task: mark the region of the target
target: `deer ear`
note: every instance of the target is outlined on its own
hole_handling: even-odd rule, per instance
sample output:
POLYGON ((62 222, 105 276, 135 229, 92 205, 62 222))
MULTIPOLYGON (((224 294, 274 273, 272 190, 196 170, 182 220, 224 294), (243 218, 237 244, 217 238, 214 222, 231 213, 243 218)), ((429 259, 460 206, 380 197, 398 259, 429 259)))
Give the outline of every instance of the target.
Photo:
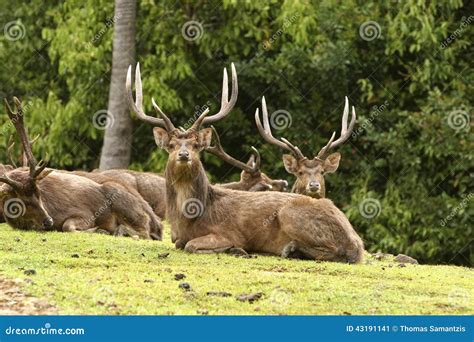
POLYGON ((36 180, 41 180, 48 176, 48 175, 54 171, 54 169, 47 169, 43 171, 36 177, 36 180))
POLYGON ((212 129, 210 128, 206 128, 199 131, 199 138, 198 136, 199 141, 198 141, 201 147, 201 148, 205 149, 209 147, 210 147, 212 138, 212 129))
POLYGON ((294 174, 296 173, 298 168, 298 164, 297 160, 293 156, 288 154, 284 154, 282 158, 283 158, 283 160, 284 166, 287 172, 294 174))
POLYGON ((154 127, 153 129, 153 133, 156 144, 162 149, 166 148, 169 142, 169 137, 168 132, 164 129, 160 127, 154 127))
POLYGON ((324 162, 323 168, 326 173, 332 173, 336 171, 339 165, 340 160, 341 158, 341 154, 338 152, 337 152, 329 155, 324 162))

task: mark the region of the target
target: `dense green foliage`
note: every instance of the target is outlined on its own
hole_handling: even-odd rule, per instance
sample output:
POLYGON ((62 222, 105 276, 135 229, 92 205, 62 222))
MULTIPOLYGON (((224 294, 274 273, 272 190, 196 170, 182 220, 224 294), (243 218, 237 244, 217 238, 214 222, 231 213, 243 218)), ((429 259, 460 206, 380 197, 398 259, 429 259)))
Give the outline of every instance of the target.
MULTIPOLYGON (((348 215, 371 251, 404 252, 427 262, 473 264, 473 138, 470 120, 474 95, 473 49, 474 3, 457 0, 435 2, 413 1, 396 2, 320 1, 220 1, 186 2, 142 0, 139 6, 137 55, 142 67, 146 109, 151 112, 151 95, 176 122, 185 124, 195 110, 209 102, 212 110, 218 109, 223 67, 235 62, 239 76, 239 101, 231 116, 217 125, 228 153, 246 160, 250 145, 258 146, 264 158, 264 169, 270 176, 291 179, 283 169, 280 150, 262 143, 253 122, 253 115, 262 95, 266 96, 270 112, 283 109, 291 113, 292 126, 278 132, 300 146, 305 154, 315 154, 335 129, 339 130, 344 96, 348 95, 358 112, 358 123, 353 138, 341 148, 342 160, 338 172, 327 176, 329 195, 348 215), (203 29, 196 40, 184 39, 183 25, 190 20, 199 22, 203 29), (363 29, 368 21, 375 21, 372 31, 363 29)), ((72 169, 92 169, 98 165, 103 132, 92 125, 94 113, 106 108, 111 64, 113 1, 98 0, 34 1, 11 2, 2 0, 1 25, 16 21, 24 30, 21 39, 12 40, 5 32, 0 39, 0 57, 4 62, 0 74, 2 96, 19 95, 27 104, 27 121, 32 134, 42 134, 34 148, 38 155, 50 154, 51 166, 72 169)), ((149 127, 136 122, 132 168, 161 171, 167 157, 156 149, 149 127)), ((212 157, 205 156, 207 169, 215 182, 237 177, 238 172, 212 157)), ((1 130, 4 147, 11 129, 5 124, 1 130)), ((0 156, 5 161, 5 149, 0 156)))

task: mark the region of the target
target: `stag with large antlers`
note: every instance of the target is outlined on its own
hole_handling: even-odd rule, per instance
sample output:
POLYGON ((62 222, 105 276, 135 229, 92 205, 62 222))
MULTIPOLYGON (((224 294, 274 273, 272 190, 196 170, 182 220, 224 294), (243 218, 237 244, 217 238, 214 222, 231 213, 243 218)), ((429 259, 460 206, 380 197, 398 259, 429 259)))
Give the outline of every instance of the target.
POLYGON ((256 124, 260 133, 264 140, 291 153, 282 155, 285 168, 288 172, 296 176, 297 178, 292 188, 292 192, 306 195, 317 198, 325 198, 325 189, 324 174, 335 172, 338 168, 341 156, 339 152, 329 154, 330 151, 344 143, 350 136, 356 121, 355 107, 352 107, 352 118, 348 127, 349 103, 347 96, 345 99, 345 106, 342 119, 342 125, 341 134, 339 138, 335 140, 336 133, 334 132, 328 142, 319 152, 314 158, 310 159, 304 156, 300 149, 284 138, 278 139, 272 135, 265 98, 263 97, 262 102, 263 126, 260 120, 258 107, 255 114, 256 124))
POLYGON ((136 88, 136 101, 133 97, 130 66, 127 75, 126 88, 131 108, 141 120, 154 126, 153 131, 156 144, 168 152, 169 156, 165 171, 166 187, 167 217, 171 225, 173 240, 177 248, 184 248, 187 252, 201 253, 224 252, 260 252, 287 257, 297 255, 313 259, 347 262, 359 262, 363 257, 363 243, 345 216, 329 199, 313 199, 303 195, 275 192, 246 192, 222 188, 210 184, 198 154, 211 146, 212 128, 201 128, 202 125, 212 123, 228 115, 237 99, 237 76, 234 65, 232 65, 232 94, 229 101, 228 94, 227 73, 224 69, 224 81, 222 95, 221 108, 217 114, 208 116, 209 110, 201 114, 188 130, 176 129, 172 122, 152 99, 153 106, 160 118, 146 115, 143 108, 143 98, 139 65, 137 65, 135 78, 136 88))
POLYGON ((6 110, 20 138, 28 166, 3 172, 0 176, 0 182, 4 183, 0 188, 0 196, 4 209, 4 216, 7 222, 13 227, 23 229, 71 231, 101 231, 119 235, 137 236, 143 238, 150 238, 161 239, 162 228, 161 223, 147 203, 132 189, 127 188, 121 184, 111 181, 100 184, 86 178, 46 168, 46 162, 37 162, 32 152, 31 145, 23 120, 23 113, 21 103, 18 99, 14 98, 16 109, 15 113, 5 99, 6 110))

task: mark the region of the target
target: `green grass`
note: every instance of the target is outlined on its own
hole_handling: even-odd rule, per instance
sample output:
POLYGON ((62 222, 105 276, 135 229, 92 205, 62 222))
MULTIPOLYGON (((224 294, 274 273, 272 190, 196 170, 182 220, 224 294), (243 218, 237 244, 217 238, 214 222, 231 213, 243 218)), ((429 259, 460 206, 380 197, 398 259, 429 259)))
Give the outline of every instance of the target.
POLYGON ((225 255, 192 255, 174 249, 167 234, 165 242, 144 241, 85 233, 43 233, 15 231, 5 225, 0 225, 0 276, 11 278, 30 278, 34 282, 25 282, 24 290, 57 306, 61 314, 291 314, 473 314, 474 284, 474 269, 451 266, 408 265, 402 268, 394 261, 378 261, 368 258, 364 264, 356 265, 309 261, 287 260, 276 257, 260 256, 249 259, 225 255), (237 295, 263 292, 261 299, 253 303, 237 301, 237 295), (229 297, 208 296, 207 291, 223 291, 233 294, 229 297), (190 292, 179 288, 181 282, 190 283, 190 292), (174 280, 178 272, 187 275, 184 280, 174 280), (23 272, 29 269, 35 269, 37 274, 28 276, 23 272), (170 253, 167 258, 158 258, 160 253, 170 253))

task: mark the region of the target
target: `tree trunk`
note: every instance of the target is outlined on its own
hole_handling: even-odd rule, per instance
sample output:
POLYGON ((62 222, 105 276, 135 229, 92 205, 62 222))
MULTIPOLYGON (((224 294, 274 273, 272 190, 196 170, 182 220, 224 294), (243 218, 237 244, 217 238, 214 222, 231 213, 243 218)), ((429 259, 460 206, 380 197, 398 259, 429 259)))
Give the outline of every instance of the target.
POLYGON ((108 105, 108 115, 112 117, 106 127, 100 162, 100 170, 123 168, 127 168, 130 161, 133 126, 125 94, 125 87, 126 73, 129 65, 134 64, 135 56, 136 6, 137 8, 136 0, 115 0, 115 8, 113 42, 112 71, 108 105))

